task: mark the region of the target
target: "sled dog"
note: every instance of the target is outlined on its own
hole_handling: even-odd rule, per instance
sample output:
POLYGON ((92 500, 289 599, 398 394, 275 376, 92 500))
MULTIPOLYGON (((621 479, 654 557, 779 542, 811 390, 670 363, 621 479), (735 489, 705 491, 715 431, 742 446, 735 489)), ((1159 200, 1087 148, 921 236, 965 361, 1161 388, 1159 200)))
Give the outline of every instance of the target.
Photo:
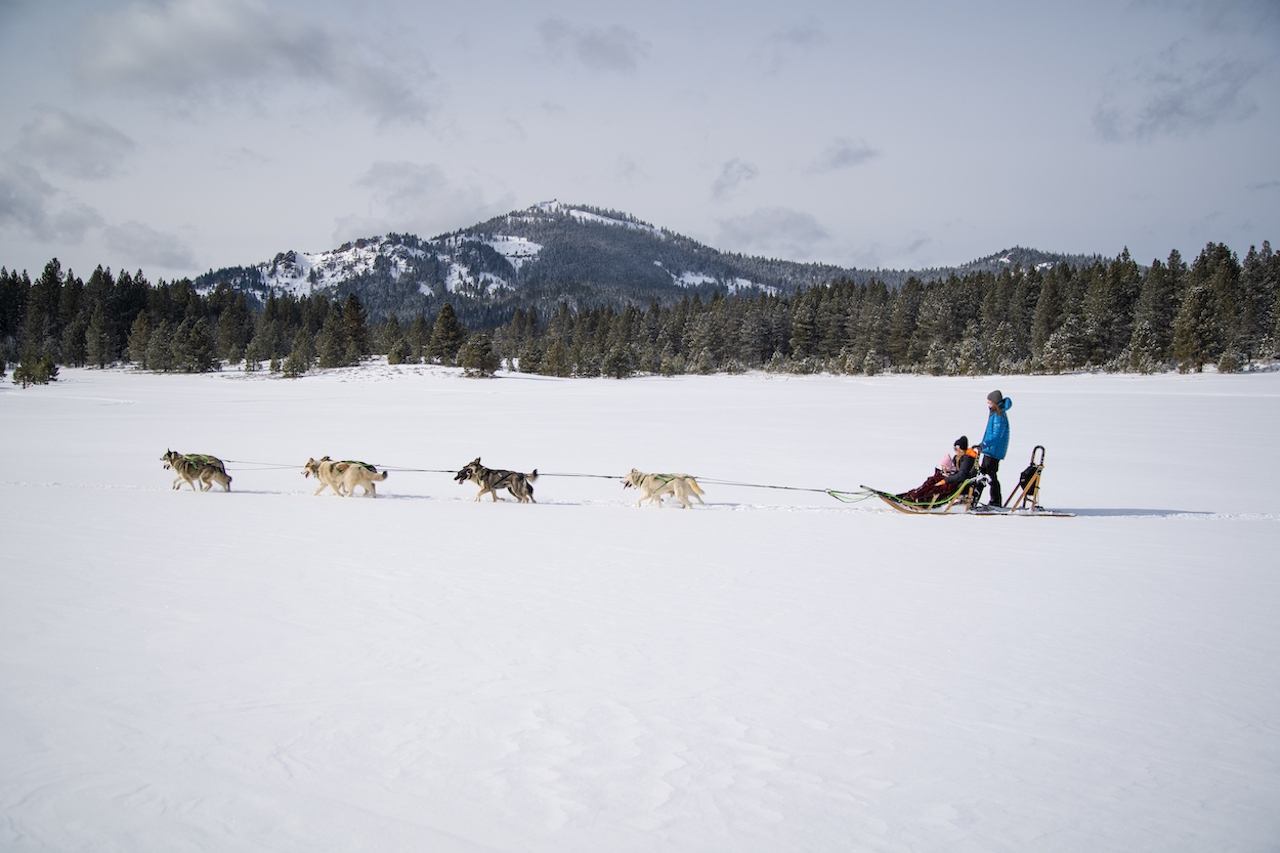
POLYGON ((491 494, 494 503, 499 500, 496 490, 506 488, 520 503, 535 502, 533 483, 539 477, 536 468, 528 474, 504 470, 490 469, 483 466, 479 457, 458 471, 454 481, 459 483, 472 482, 481 488, 475 499, 479 502, 485 493, 491 494))
POLYGON ((176 474, 171 488, 178 489, 184 481, 195 491, 199 482, 201 491, 209 491, 215 481, 223 486, 224 490, 229 492, 232 479, 226 472, 224 463, 215 457, 201 454, 181 454, 168 449, 161 459, 166 470, 173 470, 176 474))
POLYGON ((636 506, 641 506, 645 499, 655 503, 661 508, 663 504, 663 496, 668 494, 676 498, 680 503, 682 508, 691 508, 690 495, 704 505, 700 495, 705 494, 699 486, 695 478, 686 474, 646 474, 633 468, 623 479, 623 488, 635 487, 641 494, 636 506))
POLYGON ((365 496, 376 498, 375 482, 386 481, 389 472, 378 472, 375 466, 357 461, 347 461, 335 462, 325 455, 321 460, 309 459, 302 472, 305 477, 315 477, 320 484, 312 495, 317 495, 326 488, 330 488, 337 496, 354 496, 354 489, 358 487, 364 490, 365 496))

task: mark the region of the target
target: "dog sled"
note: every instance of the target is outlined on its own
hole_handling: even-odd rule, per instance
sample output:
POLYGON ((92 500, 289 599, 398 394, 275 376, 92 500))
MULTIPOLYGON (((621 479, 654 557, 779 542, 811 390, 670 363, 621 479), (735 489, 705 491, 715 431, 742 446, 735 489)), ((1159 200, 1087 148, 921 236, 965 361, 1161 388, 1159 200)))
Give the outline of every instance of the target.
POLYGON ((961 483, 953 493, 930 501, 910 501, 891 493, 865 486, 860 487, 903 514, 921 515, 970 514, 977 516, 1019 516, 1072 517, 1076 514, 1047 509, 1039 504, 1040 484, 1044 467, 1045 447, 1038 445, 1032 451, 1030 463, 1020 474, 1018 484, 1003 506, 995 507, 980 504, 979 500, 989 480, 986 475, 980 474, 961 483))

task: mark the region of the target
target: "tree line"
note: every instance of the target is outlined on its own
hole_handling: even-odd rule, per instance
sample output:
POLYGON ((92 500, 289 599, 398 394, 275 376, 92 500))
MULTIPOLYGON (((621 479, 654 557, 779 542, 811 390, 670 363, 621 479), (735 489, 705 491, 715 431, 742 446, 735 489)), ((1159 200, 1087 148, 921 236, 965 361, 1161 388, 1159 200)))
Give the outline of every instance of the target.
POLYGON ((837 280, 788 295, 689 296, 673 304, 577 307, 562 302, 544 318, 533 308, 516 308, 507 322, 470 331, 446 301, 431 319, 424 313, 372 322, 358 296, 270 294, 260 306, 226 283, 204 293, 188 280, 150 283, 141 272, 113 274, 100 266, 84 281, 52 259, 36 280, 0 267, 0 374, 13 364, 13 381, 24 385, 55 380, 59 366, 107 366, 125 362, 146 370, 200 372, 219 369, 224 363, 298 376, 312 369, 353 365, 373 354, 385 355, 390 363, 428 362, 461 366, 474 375, 492 374, 503 361, 516 370, 559 376, 606 376, 730 372, 760 369, 800 373, 861 373, 900 372, 959 375, 1097 370, 1148 373, 1166 370, 1199 371, 1209 364, 1226 373, 1280 358, 1280 258, 1268 244, 1250 249, 1243 261, 1224 244, 1210 244, 1188 265, 1176 251, 1142 268, 1127 253, 1081 265, 968 273, 927 282, 913 276, 895 289, 880 281, 837 280))
POLYGON ((520 312, 492 335, 501 356, 524 369, 553 375, 626 376, 637 372, 665 374, 728 372, 756 369, 802 373, 823 372, 873 374, 887 371, 949 375, 1001 373, 1056 373, 1083 370, 1150 373, 1166 370, 1199 371, 1209 364, 1226 373, 1280 357, 1280 313, 1277 309, 1280 258, 1266 242, 1260 251, 1252 247, 1243 262, 1224 244, 1209 244, 1189 266, 1177 251, 1143 269, 1125 251, 1113 259, 1039 269, 1007 268, 998 273, 978 272, 927 282, 913 276, 895 290, 879 281, 863 283, 842 280, 783 296, 688 298, 672 306, 596 308, 574 312, 562 305, 544 322, 534 311, 520 312))

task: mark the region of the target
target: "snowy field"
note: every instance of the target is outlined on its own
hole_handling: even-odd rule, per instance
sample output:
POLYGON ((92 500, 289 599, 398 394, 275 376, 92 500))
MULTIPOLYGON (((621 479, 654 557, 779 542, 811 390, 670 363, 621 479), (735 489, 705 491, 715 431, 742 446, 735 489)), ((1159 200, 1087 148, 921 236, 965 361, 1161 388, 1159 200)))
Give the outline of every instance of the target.
POLYGON ((618 381, 511 376, 470 381, 442 368, 369 366, 291 381, 229 372, 196 377, 69 369, 50 387, 0 389, 0 542, 0 849, 7 851, 762 851, 1274 851, 1280 848, 1280 427, 1280 374, 983 378, 714 376, 618 381), (708 478, 808 488, 915 487, 960 433, 980 439, 990 389, 1011 396, 1012 445, 1001 475, 1008 492, 1036 443, 1048 447, 1042 501, 1077 518, 905 517, 874 501, 844 505, 821 493, 706 485, 708 507, 637 509, 617 480, 542 476, 534 505, 472 503, 476 489, 445 474, 394 470, 376 500, 313 497, 299 470, 308 457, 358 458, 391 468, 456 469, 480 454, 488 465, 551 474, 682 470, 708 478), (231 459, 232 493, 174 492, 158 458, 168 448, 231 459))

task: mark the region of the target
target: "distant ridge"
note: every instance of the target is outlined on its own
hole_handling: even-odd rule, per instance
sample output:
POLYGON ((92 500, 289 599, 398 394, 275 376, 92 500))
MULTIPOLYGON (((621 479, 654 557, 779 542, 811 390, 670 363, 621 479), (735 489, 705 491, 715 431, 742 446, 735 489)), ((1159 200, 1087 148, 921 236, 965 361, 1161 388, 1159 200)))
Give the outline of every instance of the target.
POLYGON ((224 284, 263 302, 271 293, 357 295, 371 316, 432 314, 447 300, 468 324, 492 325, 507 320, 517 307, 547 309, 564 302, 573 306, 672 303, 694 292, 706 299, 713 294, 790 294, 799 289, 842 279, 863 283, 876 279, 896 288, 913 276, 926 281, 975 272, 994 272, 1017 265, 1026 268, 1089 263, 1097 256, 1064 255, 1016 246, 960 266, 914 270, 869 270, 726 253, 619 211, 548 201, 426 240, 412 234, 391 234, 352 241, 330 251, 309 254, 290 250, 257 265, 214 269, 195 280, 197 288, 206 293, 224 284))

